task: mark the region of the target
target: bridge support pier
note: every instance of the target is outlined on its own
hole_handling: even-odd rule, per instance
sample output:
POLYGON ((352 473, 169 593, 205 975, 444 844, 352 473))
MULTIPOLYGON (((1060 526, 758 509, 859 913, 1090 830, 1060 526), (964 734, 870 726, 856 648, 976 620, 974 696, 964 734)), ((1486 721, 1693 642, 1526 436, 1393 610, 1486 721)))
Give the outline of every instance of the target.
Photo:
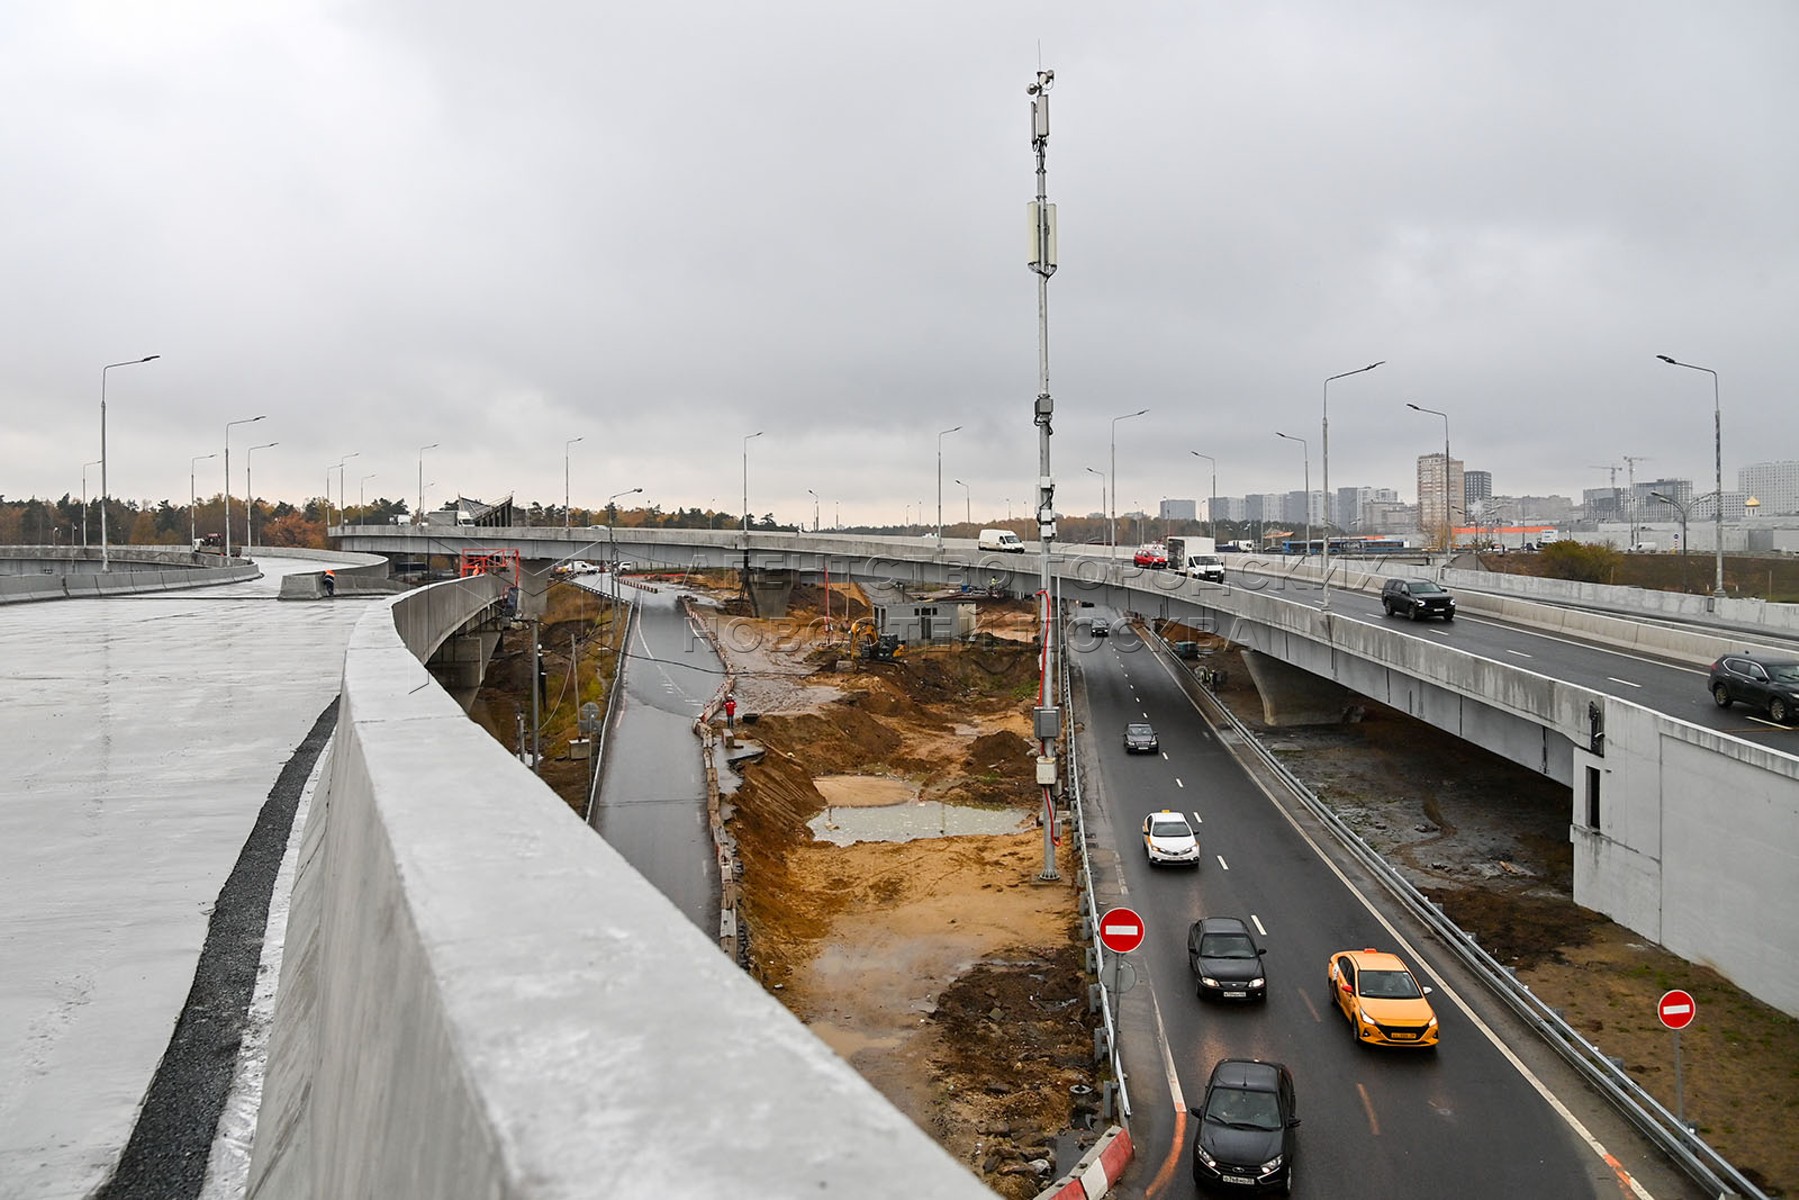
POLYGON ((760 618, 782 617, 787 614, 792 591, 795 583, 797 572, 791 569, 751 568, 747 574, 746 587, 753 614, 760 618))
POLYGON ((496 629, 483 629, 452 636, 441 645, 426 665, 441 687, 467 712, 484 680, 485 669, 500 639, 500 631, 496 629))
POLYGON ((1358 700, 1356 693, 1334 682, 1253 650, 1245 649, 1242 656, 1247 670, 1261 697, 1265 723, 1273 727, 1285 727, 1342 723, 1358 700))

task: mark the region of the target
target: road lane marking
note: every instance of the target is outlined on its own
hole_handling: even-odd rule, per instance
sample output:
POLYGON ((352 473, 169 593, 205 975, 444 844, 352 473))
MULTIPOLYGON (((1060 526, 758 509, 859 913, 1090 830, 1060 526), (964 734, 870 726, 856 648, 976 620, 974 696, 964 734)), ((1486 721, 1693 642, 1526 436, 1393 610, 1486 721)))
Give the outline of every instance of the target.
POLYGON ((1221 869, 1227 870, 1229 869, 1228 864, 1222 856, 1220 855, 1216 857, 1221 869))
POLYGON ((1380 1132, 1379 1123, 1373 1108, 1372 1102, 1364 1084, 1358 1083, 1356 1086, 1364 1107, 1372 1135, 1379 1136, 1380 1132))
POLYGON ((1264 937, 1267 937, 1267 932, 1258 916, 1252 913, 1251 920, 1259 934, 1264 937))
POLYGON ((1191 813, 1194 824, 1198 824, 1203 823, 1202 819, 1197 811, 1191 813))
MULTIPOLYGON (((1372 901, 1357 888, 1280 800, 1259 779, 1256 784, 1299 837, 1313 849, 1315 855, 1345 888, 1437 984, 1445 995, 1513 1068, 1585 1144, 1614 1171, 1619 1183, 1639 1200, 1654 1200, 1653 1196, 1609 1151, 1586 1126, 1529 1068, 1441 977, 1398 930, 1377 910, 1372 901)), ((1195 700, 1188 694, 1189 705, 1209 726, 1210 721, 1195 700)), ((1159 663, 1172 681, 1173 671, 1166 663, 1159 663)), ((1302 990, 1302 997, 1310 1008, 1312 1003, 1302 990)), ((1121 859, 1118 874, 1122 877, 1121 859)))
POLYGON ((1175 781, 1177 787, 1184 789, 1184 784, 1178 776, 1175 781))
POLYGON ((1315 1023, 1322 1023, 1323 1018, 1308 992, 1303 988, 1297 990, 1302 1001, 1311 1013, 1315 1023))
POLYGON ((1611 682, 1634 688, 1640 688, 1644 685, 1627 680, 1615 677, 1608 677, 1605 678, 1611 682))
POLYGON ((1514 649, 1507 648, 1506 653, 1523 658, 1533 658, 1534 656, 1526 652, 1514 649))

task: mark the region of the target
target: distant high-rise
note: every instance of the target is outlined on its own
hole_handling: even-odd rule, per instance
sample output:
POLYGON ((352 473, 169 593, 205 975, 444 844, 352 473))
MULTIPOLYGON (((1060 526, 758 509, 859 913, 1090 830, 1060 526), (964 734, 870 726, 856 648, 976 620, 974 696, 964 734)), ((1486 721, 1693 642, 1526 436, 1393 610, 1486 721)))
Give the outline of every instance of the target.
POLYGON ((1469 470, 1464 472, 1464 488, 1463 492, 1466 510, 1472 511, 1483 502, 1493 497, 1492 473, 1484 470, 1469 470))
POLYGON ((1465 488, 1463 462, 1435 453, 1417 458, 1418 517, 1421 531, 1441 539, 1445 528, 1454 526, 1466 520, 1465 488))
POLYGON ((1751 464, 1739 469, 1738 490, 1746 496, 1753 495, 1760 503, 1759 516, 1799 514, 1799 461, 1788 460, 1751 464))
POLYGON ((1164 521, 1173 520, 1182 520, 1191 521, 1197 519, 1197 501, 1189 499, 1161 499, 1159 509, 1159 519, 1164 521))

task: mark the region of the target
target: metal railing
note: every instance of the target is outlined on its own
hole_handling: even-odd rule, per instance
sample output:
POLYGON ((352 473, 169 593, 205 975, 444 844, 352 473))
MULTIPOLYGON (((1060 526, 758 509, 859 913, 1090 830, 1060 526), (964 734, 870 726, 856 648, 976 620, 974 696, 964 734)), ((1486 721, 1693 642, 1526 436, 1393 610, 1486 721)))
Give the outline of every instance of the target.
POLYGON ((1185 688, 1189 683, 1284 785, 1379 882, 1499 998, 1626 1118, 1696 1181, 1720 1197, 1738 1196, 1764 1200, 1768 1197, 1715 1150, 1516 978, 1364 841, 1278 759, 1217 697, 1208 684, 1172 655, 1159 635, 1150 643, 1176 667, 1185 688))

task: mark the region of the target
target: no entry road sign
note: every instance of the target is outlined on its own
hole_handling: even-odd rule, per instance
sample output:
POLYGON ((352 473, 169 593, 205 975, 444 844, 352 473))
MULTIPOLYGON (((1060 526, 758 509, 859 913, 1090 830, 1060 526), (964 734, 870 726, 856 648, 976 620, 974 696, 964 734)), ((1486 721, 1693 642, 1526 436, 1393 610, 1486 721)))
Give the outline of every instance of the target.
POLYGON ((1107 911, 1100 920, 1099 935, 1103 946, 1114 953, 1123 954, 1134 952, 1142 943, 1145 936, 1144 924, 1138 913, 1127 907, 1117 907, 1107 911))
POLYGON ((1657 1006, 1657 1014, 1663 1025, 1673 1030, 1680 1030, 1690 1025, 1696 1015, 1696 1001, 1687 991, 1677 989, 1668 991, 1659 1000, 1657 1006))

